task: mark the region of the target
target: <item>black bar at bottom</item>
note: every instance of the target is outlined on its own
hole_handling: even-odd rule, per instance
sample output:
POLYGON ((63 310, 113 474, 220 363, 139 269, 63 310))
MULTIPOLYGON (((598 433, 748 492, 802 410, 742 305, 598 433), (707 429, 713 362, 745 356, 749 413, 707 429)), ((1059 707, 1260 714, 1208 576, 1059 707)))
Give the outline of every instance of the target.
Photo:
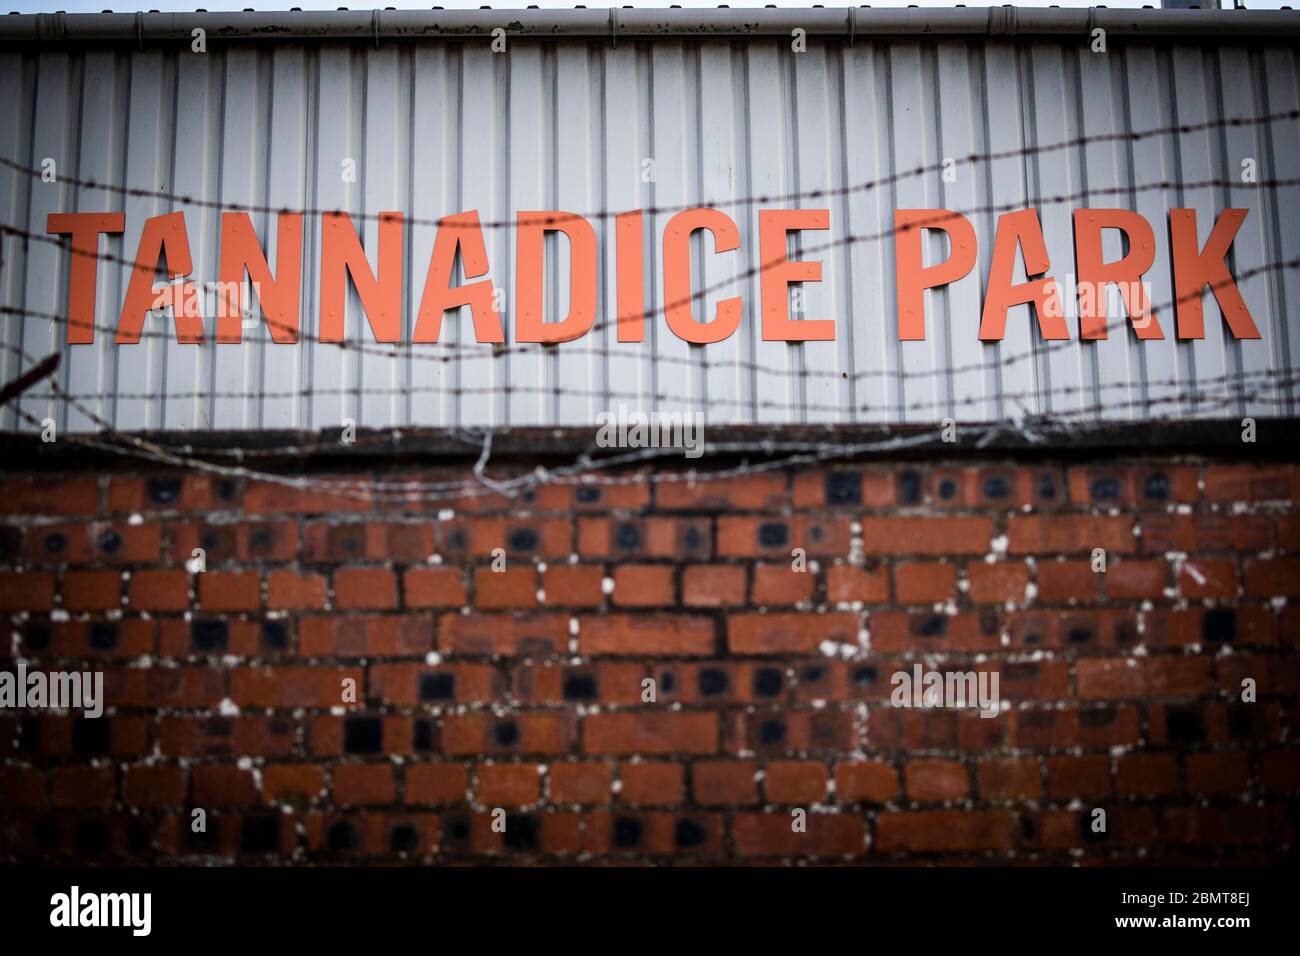
POLYGON ((789 929, 806 942, 856 939, 863 951, 891 936, 921 944, 985 941, 1000 946, 1026 933, 1047 932, 1036 944, 1097 939, 1186 942, 1192 936, 1231 946, 1262 931, 1271 939, 1294 931, 1294 871, 1288 869, 830 868, 599 869, 502 867, 473 869, 319 868, 0 869, 0 917, 6 942, 36 937, 109 941, 258 946, 281 940, 299 947, 309 943, 425 941, 431 948, 459 936, 497 950, 510 938, 561 948, 587 949, 596 941, 682 946, 715 938, 731 947, 748 937, 769 947, 778 945, 773 930, 789 929), (51 926, 52 914, 67 922, 76 885, 80 917, 117 911, 120 923, 143 924, 142 907, 128 912, 121 897, 106 901, 102 894, 149 893, 149 937, 136 937, 132 927, 51 926))

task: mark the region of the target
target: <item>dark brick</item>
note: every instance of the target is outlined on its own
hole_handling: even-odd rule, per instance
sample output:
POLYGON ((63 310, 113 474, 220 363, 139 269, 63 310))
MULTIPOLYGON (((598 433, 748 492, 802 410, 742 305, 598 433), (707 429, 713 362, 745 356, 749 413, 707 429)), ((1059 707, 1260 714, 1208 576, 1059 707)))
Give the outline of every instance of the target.
POLYGON ((383 725, 382 718, 375 716, 355 716, 346 718, 344 724, 344 749, 347 754, 378 754, 383 748, 383 725))
POLYGON ((191 625, 191 642, 194 650, 204 653, 222 653, 227 649, 229 628, 225 620, 209 620, 194 620, 191 625))
POLYGON ((1230 643, 1236 640, 1237 632, 1237 614, 1235 610, 1224 608, 1217 608, 1205 611, 1202 621, 1202 636, 1204 641, 1211 643, 1230 643))

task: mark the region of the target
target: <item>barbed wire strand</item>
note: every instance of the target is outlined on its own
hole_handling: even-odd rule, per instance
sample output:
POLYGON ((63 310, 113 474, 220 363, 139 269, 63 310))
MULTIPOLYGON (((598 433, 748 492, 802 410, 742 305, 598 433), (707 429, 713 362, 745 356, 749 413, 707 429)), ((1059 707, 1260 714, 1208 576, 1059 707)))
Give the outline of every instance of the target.
MULTIPOLYGON (((916 378, 953 377, 975 373, 986 373, 1030 360, 1047 358, 1055 352, 1106 340, 1104 339, 1046 339, 1037 343, 1028 350, 969 364, 923 369, 907 373, 899 369, 867 369, 845 379, 856 382, 867 377, 892 377, 904 381, 916 378)), ((1155 316, 1159 313, 1177 309, 1180 304, 1202 299, 1207 289, 1213 293, 1259 274, 1300 268, 1300 257, 1276 263, 1268 263, 1240 271, 1233 276, 1217 282, 1209 282, 1199 290, 1156 304, 1148 303, 1148 315, 1155 316)), ((32 316, 55 323, 67 320, 56 313, 33 311, 11 306, 0 307, 0 313, 32 316)), ((1130 328, 1132 320, 1126 316, 1105 325, 1106 334, 1130 328)), ((546 389, 546 394, 564 394, 564 390, 558 386, 540 386, 546 389)), ((411 358, 429 358, 438 361, 440 356, 422 356, 412 353, 411 358)), ((996 401, 997 394, 984 397, 983 401, 996 401)), ((263 394, 259 391, 239 395, 245 397, 263 394)), ((334 342, 321 342, 321 345, 340 345, 334 342)), ((740 398, 741 406, 751 404, 740 398)), ((727 363, 720 362, 719 367, 728 367, 727 363)), ((525 386, 510 386, 521 389, 525 386)), ((499 388, 488 392, 499 392, 499 388)))
MULTIPOLYGON (((493 349, 492 353, 456 356, 432 355, 414 350, 425 343, 408 343, 405 350, 368 345, 360 340, 325 340, 304 331, 299 338, 313 343, 385 358, 437 363, 494 358, 511 352, 535 349, 559 349, 555 344, 525 343, 512 348, 479 343, 493 349)), ((852 381, 873 377, 889 377, 901 380, 982 372, 1046 355, 1057 349, 1092 341, 1067 339, 1054 342, 1045 339, 1026 352, 975 364, 908 371, 900 369, 875 369, 856 371, 852 381)), ((698 368, 701 362, 711 363, 712 367, 736 367, 762 374, 794 376, 806 379, 826 374, 815 370, 779 369, 744 360, 728 359, 696 359, 655 355, 654 361, 670 361, 698 368)), ((1294 268, 1300 263, 1298 258, 1239 271, 1229 282, 1209 283, 1196 293, 1147 309, 1151 317, 1187 301, 1194 301, 1203 296, 1206 288, 1213 292, 1267 271, 1294 268)), ((133 262, 107 254, 90 253, 68 248, 58 239, 0 223, 0 233, 55 245, 73 254, 135 266, 133 262)), ((608 357, 646 358, 644 354, 636 352, 617 352, 589 347, 563 348, 565 355, 587 354, 608 357)), ((102 323, 90 323, 53 313, 29 313, 45 320, 83 327, 89 325, 107 332, 117 330, 102 323)), ((733 278, 702 289, 675 304, 681 305, 744 280, 733 278)), ((811 254, 886 234, 869 237, 850 235, 800 254, 811 254)), ((1106 334, 1128 327, 1133 320, 1125 317, 1105 325, 1106 334)), ((171 339, 166 330, 141 330, 141 337, 171 339)), ((775 260, 767 265, 748 270, 745 278, 781 264, 784 260, 775 260)), ((29 314, 24 310, 10 306, 0 306, 0 314, 29 314)), ((267 325, 293 328, 264 316, 267 325)), ((595 324, 589 332, 610 324, 602 322, 595 324)), ((926 221, 937 222, 947 219, 946 215, 926 221)), ((1010 203, 1006 208, 1018 208, 1020 203, 1010 203)), ((674 306, 669 304, 663 307, 664 312, 674 306)), ((920 228, 921 222, 908 228, 920 228)))
MULTIPOLYGON (((1148 138, 1185 135, 1214 129, 1266 125, 1300 118, 1300 110, 1287 110, 1250 117, 1215 118, 1193 123, 1176 124, 1139 131, 1120 131, 1079 136, 1049 144, 1039 144, 948 158, 937 163, 912 167, 873 180, 842 186, 757 196, 727 197, 687 204, 647 207, 640 210, 644 215, 657 216, 683 211, 700 206, 716 208, 790 202, 808 199, 828 199, 890 187, 905 179, 947 170, 945 160, 976 164, 1078 148, 1099 143, 1126 141, 1138 142, 1148 138)), ((309 208, 297 209, 280 205, 225 202, 201 198, 168 190, 103 183, 93 179, 65 176, 48 185, 63 185, 133 198, 162 199, 195 208, 262 214, 298 213, 312 216, 344 212, 361 221, 386 221, 394 212, 352 213, 344 209, 309 208)), ((476 223, 448 223, 438 219, 403 217, 404 224, 445 228, 510 228, 518 225, 518 220, 497 220, 476 223)), ((582 213, 562 212, 550 217, 532 218, 530 222, 555 225, 580 219, 602 221, 629 211, 595 210, 582 213)), ((0 156, 0 164, 24 176, 44 179, 46 170, 24 164, 12 158, 0 156)))
MULTIPOLYGON (((86 446, 200 472, 282 485, 293 489, 370 502, 438 502, 495 493, 509 497, 544 484, 596 480, 605 485, 674 480, 717 480, 863 454, 868 452, 890 451, 933 443, 933 435, 922 433, 862 443, 731 442, 706 444, 706 451, 715 455, 762 453, 769 456, 779 451, 816 447, 818 451, 753 465, 745 464, 719 471, 677 473, 657 472, 626 478, 595 478, 592 472, 631 465, 681 453, 682 447, 656 447, 594 460, 586 453, 573 464, 551 470, 539 468, 515 478, 484 480, 487 457, 490 452, 492 429, 485 430, 482 451, 471 478, 459 482, 365 481, 299 478, 250 469, 242 465, 222 465, 173 451, 141 437, 122 432, 78 402, 56 390, 56 394, 94 422, 119 445, 94 436, 66 435, 65 439, 86 446)), ((1024 422, 1005 421, 978 426, 976 445, 984 448, 1001 432, 1013 429, 1024 434, 1024 422)), ((1034 422, 1029 432, 1037 440, 1043 440, 1038 429, 1070 429, 1070 418, 1089 410, 1082 410, 1050 421, 1034 422)), ((1148 400, 1142 403, 1149 408, 1165 402, 1187 402, 1193 392, 1148 400)), ((1239 402, 1241 394, 1217 396, 1198 392, 1202 401, 1239 402)), ((39 428, 44 426, 31 415, 19 408, 19 415, 39 428)), ((1096 408, 1114 408, 1113 402, 1096 408)))

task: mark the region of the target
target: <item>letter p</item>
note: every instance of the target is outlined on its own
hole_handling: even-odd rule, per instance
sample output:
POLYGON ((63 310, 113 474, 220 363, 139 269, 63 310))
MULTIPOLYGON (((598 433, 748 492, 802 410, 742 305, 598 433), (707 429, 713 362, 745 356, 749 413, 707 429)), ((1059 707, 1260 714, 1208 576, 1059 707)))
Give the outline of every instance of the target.
POLYGON ((895 210, 895 250, 898 299, 898 324, 900 340, 925 340, 924 290, 948 284, 966 276, 974 266, 977 254, 977 242, 973 226, 963 215, 946 210, 925 209, 895 210), (952 253, 942 262, 928 267, 923 265, 923 238, 925 229, 937 229, 947 233, 952 253))

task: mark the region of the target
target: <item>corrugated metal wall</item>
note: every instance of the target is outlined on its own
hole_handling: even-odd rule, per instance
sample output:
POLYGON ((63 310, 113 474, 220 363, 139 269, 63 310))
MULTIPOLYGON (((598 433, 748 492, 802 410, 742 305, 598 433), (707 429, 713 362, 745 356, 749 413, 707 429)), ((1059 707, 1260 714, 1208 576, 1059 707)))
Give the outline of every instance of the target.
MULTIPOLYGON (((721 204, 740 224, 741 250, 717 256, 699 246, 696 286, 720 283, 758 265, 757 205, 727 205, 738 198, 846 187, 952 157, 1113 133, 1295 110, 1299 104, 1294 47, 1120 45, 1094 55, 1083 41, 809 41, 807 53, 793 54, 787 40, 515 43, 499 56, 487 44, 231 46, 202 55, 155 50, 0 53, 0 153, 37 167, 50 156, 67 175, 241 203, 404 214, 427 219, 471 208, 493 221, 530 209, 608 210, 721 204), (356 159, 356 183, 342 182, 341 165, 356 159), (654 159, 653 182, 643 182, 644 159, 654 159)), ((583 424, 622 402, 639 409, 705 409, 711 422, 908 422, 1074 412, 1104 403, 1111 418, 1295 413, 1292 404, 1186 401, 1188 389, 1222 390, 1222 376, 1300 367, 1300 278, 1294 270, 1266 271, 1240 283, 1263 339, 1235 342, 1211 305, 1203 342, 1177 343, 1168 307, 1159 316, 1167 338, 1140 344, 1128 334, 1044 352, 1026 306, 1013 310, 1003 344, 983 346, 976 332, 996 213, 973 214, 982 247, 972 275, 930 296, 928 340, 899 343, 895 324, 892 241, 843 242, 844 236, 889 230, 895 207, 972 208, 1039 204, 1057 279, 1073 271, 1072 207, 1126 205, 1148 216, 1160 241, 1150 280, 1155 304, 1170 302, 1167 209, 1195 207, 1203 242, 1222 207, 1249 208, 1232 260, 1236 272, 1300 257, 1300 188, 1266 189, 1241 182, 1241 160, 1254 159, 1260 179, 1300 177, 1300 133, 1295 119, 1075 147, 956 167, 955 183, 936 172, 830 199, 832 232, 803 234, 804 255, 823 262, 823 282, 804 286, 807 318, 835 318, 837 341, 792 345, 760 339, 756 276, 710 296, 744 295, 744 317, 736 335, 706 348, 686 345, 657 316, 645 344, 619 344, 606 328, 566 345, 442 363, 443 348, 419 345, 394 358, 317 344, 274 346, 260 324, 243 345, 184 345, 158 337, 119 347, 102 331, 91 346, 62 347, 63 326, 7 315, 2 336, 37 358, 63 347, 62 386, 119 428, 329 428, 350 417, 363 426, 583 424), (1232 179, 1232 188, 1158 188, 1115 197, 1108 187, 1232 179), (1035 203, 1035 199, 1072 194, 1072 203, 1035 203)), ((186 207, 49 183, 0 169, 0 218, 42 234, 49 212, 126 209, 127 233, 104 242, 111 254, 133 256, 146 217, 186 207)), ((8 304, 56 314, 66 310, 68 257, 52 245, 6 240, 0 297, 8 304)), ((217 280, 219 212, 192 207, 185 210, 197 281, 217 280)), ((408 340, 434 240, 433 226, 408 228, 404 329, 408 340)), ((514 230, 498 228, 487 237, 492 277, 514 301, 514 230)), ((124 267, 100 266, 96 321, 115 326, 127 280, 124 267)), ((614 316, 612 219, 592 222, 600 239, 600 320, 614 316)), ((315 332, 320 224, 309 219, 304 276, 304 327, 315 332)), ((666 214, 650 220, 647 284, 652 309, 662 306, 661 240, 666 214)), ((90 421, 35 391, 22 408, 77 430, 90 421)), ((468 310, 444 324, 443 343, 473 343, 468 310)), ((371 339, 352 292, 346 334, 371 339)), ((274 263, 274 216, 253 219, 274 263)), ((562 295, 551 295, 549 319, 568 312, 562 295)), ((18 355, 4 354, 5 380, 20 371, 18 355)), ((568 274, 560 243, 550 278, 568 274)), ((366 222, 366 249, 377 247, 377 223, 366 222)), ((6 408, 2 427, 26 427, 6 408)), ((781 206, 827 205, 813 197, 781 206)), ((170 331, 170 317, 146 326, 170 331)))

